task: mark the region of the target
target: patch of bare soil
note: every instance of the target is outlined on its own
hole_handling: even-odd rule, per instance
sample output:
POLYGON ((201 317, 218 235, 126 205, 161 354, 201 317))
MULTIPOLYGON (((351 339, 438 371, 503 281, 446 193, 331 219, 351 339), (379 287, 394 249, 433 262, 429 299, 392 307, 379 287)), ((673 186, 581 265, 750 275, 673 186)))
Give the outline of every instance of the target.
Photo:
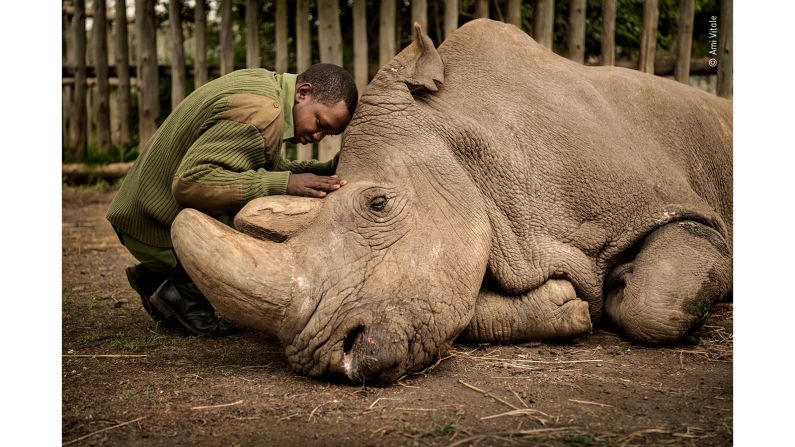
POLYGON ((423 374, 410 376, 389 387, 357 387, 296 376, 290 369, 276 340, 251 330, 222 339, 194 338, 181 331, 156 328, 127 282, 123 269, 134 261, 118 241, 104 214, 114 192, 66 188, 63 192, 63 391, 62 440, 67 445, 242 445, 405 446, 490 445, 605 446, 669 445, 724 446, 732 444, 732 303, 720 303, 703 327, 680 344, 665 348, 650 348, 634 344, 602 328, 590 336, 571 341, 504 346, 456 345, 443 360, 423 374))

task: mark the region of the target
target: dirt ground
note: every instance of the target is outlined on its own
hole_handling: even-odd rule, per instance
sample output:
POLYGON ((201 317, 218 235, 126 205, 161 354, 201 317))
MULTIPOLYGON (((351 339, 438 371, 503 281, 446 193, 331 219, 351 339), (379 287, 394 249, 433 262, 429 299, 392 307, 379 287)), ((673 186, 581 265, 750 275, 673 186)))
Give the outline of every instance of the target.
POLYGON ((251 330, 222 339, 194 338, 183 332, 155 327, 128 284, 123 269, 134 260, 118 242, 103 214, 115 192, 93 188, 63 188, 63 287, 62 440, 67 445, 375 446, 520 445, 574 446, 626 446, 649 445, 724 446, 733 444, 732 303, 720 303, 702 328, 677 346, 649 348, 634 344, 607 330, 598 329, 588 337, 560 343, 532 343, 511 346, 455 345, 445 358, 428 372, 408 377, 389 387, 359 387, 298 377, 290 369, 276 340, 251 330))

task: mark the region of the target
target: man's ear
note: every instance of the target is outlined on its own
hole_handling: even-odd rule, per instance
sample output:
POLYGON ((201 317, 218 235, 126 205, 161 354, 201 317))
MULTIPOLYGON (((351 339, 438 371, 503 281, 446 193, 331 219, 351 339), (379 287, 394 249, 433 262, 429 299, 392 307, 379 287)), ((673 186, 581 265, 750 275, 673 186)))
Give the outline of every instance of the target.
POLYGON ((444 66, 441 58, 433 42, 424 31, 419 23, 414 22, 415 36, 414 42, 396 56, 387 68, 388 72, 405 83, 412 93, 423 90, 433 92, 438 91, 438 86, 444 82, 444 66))
POLYGON ((304 99, 312 95, 313 88, 312 84, 307 82, 302 83, 298 84, 297 83, 295 93, 296 91, 296 100, 300 99, 304 99))

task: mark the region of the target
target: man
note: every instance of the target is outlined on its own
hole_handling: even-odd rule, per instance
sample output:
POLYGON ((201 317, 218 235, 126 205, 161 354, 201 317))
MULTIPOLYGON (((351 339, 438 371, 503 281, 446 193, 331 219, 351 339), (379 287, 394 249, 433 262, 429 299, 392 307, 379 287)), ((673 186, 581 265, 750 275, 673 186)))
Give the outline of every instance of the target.
POLYGON ((140 295, 143 305, 152 318, 166 326, 181 326, 196 336, 221 336, 235 331, 238 327, 216 315, 211 305, 182 268, 174 252, 169 227, 180 210, 186 207, 198 209, 230 224, 235 213, 247 202, 261 196, 281 194, 322 197, 346 184, 334 175, 337 157, 325 164, 314 160, 290 162, 281 157, 280 150, 283 140, 307 144, 319 141, 327 135, 340 134, 350 121, 357 103, 358 94, 354 81, 344 69, 330 64, 316 64, 300 75, 278 74, 262 69, 239 70, 212 81, 193 92, 175 108, 148 142, 110 206, 107 215, 122 243, 140 263, 125 270, 130 284, 140 295))

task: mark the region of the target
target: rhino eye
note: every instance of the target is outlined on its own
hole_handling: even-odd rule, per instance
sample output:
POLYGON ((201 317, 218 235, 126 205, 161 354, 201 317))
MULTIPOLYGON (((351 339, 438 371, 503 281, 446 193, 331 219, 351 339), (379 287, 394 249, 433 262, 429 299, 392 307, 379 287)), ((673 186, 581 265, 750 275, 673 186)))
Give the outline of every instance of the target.
POLYGON ((384 196, 379 196, 371 199, 368 205, 370 211, 377 212, 383 212, 386 206, 388 199, 384 196))

